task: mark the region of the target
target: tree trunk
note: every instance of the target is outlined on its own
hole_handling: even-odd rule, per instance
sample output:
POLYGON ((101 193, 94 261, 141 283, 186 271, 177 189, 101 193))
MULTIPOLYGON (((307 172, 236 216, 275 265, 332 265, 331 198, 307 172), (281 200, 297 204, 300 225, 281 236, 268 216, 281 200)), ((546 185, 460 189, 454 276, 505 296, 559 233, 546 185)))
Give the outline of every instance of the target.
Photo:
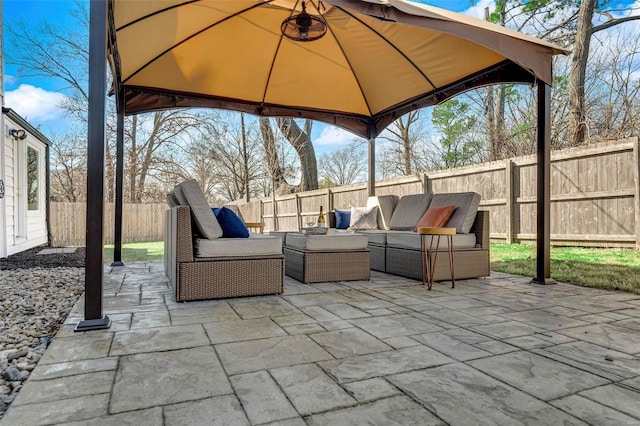
POLYGON ((494 96, 494 90, 491 86, 487 88, 486 103, 487 125, 487 134, 489 153, 489 161, 495 161, 497 158, 497 145, 495 131, 495 119, 494 96))
POLYGON ((305 131, 302 130, 292 118, 277 118, 276 121, 280 129, 283 134, 295 149, 300 159, 302 179, 300 185, 300 190, 303 191, 318 189, 318 183, 317 162, 313 145, 311 139, 311 120, 305 120, 305 131))
POLYGON ((568 133, 570 146, 578 146, 584 142, 586 134, 585 83, 586 70, 592 31, 592 19, 594 14, 595 0, 582 0, 580 4, 575 42, 571 66, 569 90, 569 116, 568 133))
POLYGON ((405 123, 402 118, 398 119, 398 128, 400 132, 402 144, 403 152, 403 157, 404 175, 409 177, 412 173, 412 149, 409 129, 412 122, 412 117, 410 113, 407 117, 407 119, 405 123))
POLYGON ((129 160, 129 201, 135 204, 137 198, 136 191, 136 177, 138 176, 137 151, 137 123, 138 119, 137 115, 132 115, 131 134, 131 142, 129 160))
POLYGON ((507 144, 507 135, 505 121, 505 110, 506 86, 503 84, 499 84, 497 92, 497 102, 495 114, 495 131, 496 145, 495 149, 496 159, 502 159, 505 155, 505 147, 507 144))
POLYGON ((109 203, 114 203, 115 185, 115 173, 114 156, 112 152, 112 146, 107 140, 106 153, 105 171, 106 189, 106 196, 109 203))
POLYGON ((243 162, 243 190, 246 202, 250 202, 249 179, 249 170, 247 148, 247 141, 245 124, 244 117, 244 113, 241 113, 241 130, 243 162))
POLYGON ((268 118, 260 117, 259 120, 259 125, 266 157, 267 159, 267 164, 272 181, 273 188, 272 189, 274 193, 289 187, 286 181, 284 171, 279 162, 276 142, 271 125, 268 118))

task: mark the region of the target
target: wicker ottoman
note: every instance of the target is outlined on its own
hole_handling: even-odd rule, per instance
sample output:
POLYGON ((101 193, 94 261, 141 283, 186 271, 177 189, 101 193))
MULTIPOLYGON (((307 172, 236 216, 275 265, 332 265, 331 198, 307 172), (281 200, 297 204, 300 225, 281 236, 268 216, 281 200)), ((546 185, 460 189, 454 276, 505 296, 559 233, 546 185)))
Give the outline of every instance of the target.
POLYGON ((313 235, 309 236, 299 233, 289 233, 286 237, 286 242, 283 251, 285 258, 285 274, 299 281, 306 283, 337 281, 370 280, 370 252, 367 248, 368 239, 365 235, 349 234, 313 235))

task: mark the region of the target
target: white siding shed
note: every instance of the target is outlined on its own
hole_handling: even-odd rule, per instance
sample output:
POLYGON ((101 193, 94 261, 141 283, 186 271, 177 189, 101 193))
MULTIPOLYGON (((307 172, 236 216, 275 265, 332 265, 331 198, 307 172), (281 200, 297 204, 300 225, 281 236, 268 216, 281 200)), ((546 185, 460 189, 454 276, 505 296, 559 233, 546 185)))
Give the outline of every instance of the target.
POLYGON ((48 173, 49 152, 50 140, 10 108, 2 107, 2 136, 0 140, 0 257, 5 257, 49 242, 48 219, 48 200, 49 196, 48 173))

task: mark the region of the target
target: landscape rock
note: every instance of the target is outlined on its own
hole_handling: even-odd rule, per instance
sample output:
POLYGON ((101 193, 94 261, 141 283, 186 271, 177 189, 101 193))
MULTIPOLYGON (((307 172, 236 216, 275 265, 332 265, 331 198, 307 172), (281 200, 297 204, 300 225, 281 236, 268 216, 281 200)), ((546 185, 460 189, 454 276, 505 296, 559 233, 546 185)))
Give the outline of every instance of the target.
MULTIPOLYGON (((35 248, 21 258, 22 253, 0 260, 0 292, 2 299, 0 306, 0 419, 28 378, 45 351, 49 343, 84 290, 84 267, 63 267, 64 259, 54 259, 34 254, 42 248, 35 248), (39 266, 40 263, 47 264, 47 268, 39 266)), ((71 265, 84 264, 84 252, 71 265)))

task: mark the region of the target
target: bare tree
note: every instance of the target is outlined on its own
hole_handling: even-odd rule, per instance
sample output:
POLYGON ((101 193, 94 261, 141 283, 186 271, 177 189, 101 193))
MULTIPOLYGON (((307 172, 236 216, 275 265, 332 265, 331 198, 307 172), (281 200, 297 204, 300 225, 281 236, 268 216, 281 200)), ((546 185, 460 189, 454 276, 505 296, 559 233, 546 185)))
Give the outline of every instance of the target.
POLYGON ((366 152, 363 148, 362 144, 353 143, 345 147, 320 156, 319 165, 324 186, 330 187, 340 185, 345 185, 363 181, 366 179, 366 152))
POLYGON ((397 171, 397 174, 406 176, 414 174, 424 168, 424 158, 420 158, 417 154, 420 145, 425 144, 427 137, 426 126, 423 119, 421 110, 416 110, 408 113, 391 124, 378 138, 389 142, 387 149, 392 154, 391 159, 397 171))
POLYGON ((51 196, 52 200, 57 201, 80 202, 85 200, 86 190, 83 184, 86 180, 86 136, 74 135, 70 133, 62 137, 56 138, 57 142, 51 146, 52 166, 50 171, 51 179, 51 196))

